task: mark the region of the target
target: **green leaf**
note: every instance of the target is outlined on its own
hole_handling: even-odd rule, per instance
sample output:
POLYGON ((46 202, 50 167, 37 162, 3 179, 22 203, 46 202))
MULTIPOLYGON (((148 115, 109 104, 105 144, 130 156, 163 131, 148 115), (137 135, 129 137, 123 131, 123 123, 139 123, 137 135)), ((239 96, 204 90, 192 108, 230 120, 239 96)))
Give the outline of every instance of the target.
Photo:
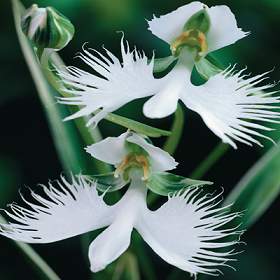
POLYGON ((244 214, 241 219, 242 221, 242 227, 247 228, 257 221, 270 206, 280 193, 280 148, 278 143, 278 146, 274 147, 270 150, 249 170, 232 191, 224 202, 226 204, 234 203, 232 207, 232 211, 244 211, 244 214))
POLYGON ((173 56, 169 56, 167 57, 154 59, 154 65, 153 72, 155 73, 159 73, 164 71, 169 68, 169 67, 173 62, 177 60, 177 58, 173 56))
POLYGON ((169 131, 163 130, 149 126, 133 120, 111 113, 110 113, 104 118, 107 120, 111 122, 119 125, 138 133, 145 135, 149 137, 155 137, 153 138, 164 136, 168 136, 172 133, 169 131))
POLYGON ((86 177, 92 181, 96 181, 97 185, 97 189, 101 191, 102 192, 109 191, 107 192, 112 192, 120 189, 125 186, 128 182, 129 181, 125 181, 122 176, 117 177, 117 179, 114 175, 114 172, 98 175, 91 175, 86 177))
POLYGON ((206 58, 202 58, 197 62, 195 64, 196 69, 202 78, 207 81, 211 77, 223 71, 222 69, 217 66, 212 62, 210 62, 210 59, 206 58))
POLYGON ((148 180, 146 184, 149 189, 153 192, 158 194, 166 196, 170 193, 178 191, 184 188, 198 186, 206 185, 210 185, 213 183, 208 181, 195 180, 176 175, 166 172, 155 172, 157 173, 152 173, 148 180))

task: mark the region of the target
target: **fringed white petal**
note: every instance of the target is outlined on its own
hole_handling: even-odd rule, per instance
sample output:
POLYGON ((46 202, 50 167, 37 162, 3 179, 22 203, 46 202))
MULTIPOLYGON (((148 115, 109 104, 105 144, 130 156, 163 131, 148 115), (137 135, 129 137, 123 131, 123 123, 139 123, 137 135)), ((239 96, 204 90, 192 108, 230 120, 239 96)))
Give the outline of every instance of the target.
POLYGON ((61 180, 56 182, 56 188, 53 183, 49 183, 48 186, 40 185, 42 191, 42 195, 31 192, 32 197, 34 201, 29 201, 21 195, 23 201, 27 204, 27 208, 14 204, 10 205, 10 212, 5 211, 8 216, 16 222, 0 225, 0 234, 15 240, 30 243, 46 243, 53 242, 64 239, 107 226, 112 222, 114 215, 114 208, 105 204, 103 197, 98 195, 95 184, 89 184, 82 176, 78 176, 78 180, 73 177, 71 184, 61 175, 61 180))
POLYGON ((124 158, 127 154, 127 151, 125 147, 125 141, 129 134, 130 133, 126 132, 117 137, 108 137, 105 139, 97 143, 91 145, 86 148, 86 151, 92 155, 93 157, 104 162, 114 165, 119 164, 124 158))
POLYGON ((126 139, 128 140, 127 141, 135 144, 140 146, 141 147, 149 154, 150 158, 151 167, 153 171, 166 171, 174 169, 178 164, 173 157, 163 150, 147 142, 144 138, 139 135, 135 133, 134 133, 126 139))
POLYGON ((275 84, 259 85, 263 80, 267 79, 267 73, 248 78, 242 74, 244 70, 234 73, 234 67, 227 69, 223 72, 211 78, 208 82, 201 86, 196 87, 192 86, 181 98, 187 107, 197 112, 202 118, 208 127, 219 137, 225 142, 236 148, 235 140, 249 145, 256 144, 263 146, 256 138, 256 136, 272 140, 261 132, 264 130, 266 131, 273 130, 268 127, 255 122, 261 121, 271 123, 280 123, 280 111, 276 111, 279 107, 280 96, 273 97, 274 92, 265 93, 264 90, 271 89, 275 84))
POLYGON ((194 275, 198 273, 202 273, 214 275, 219 274, 219 266, 227 266, 226 262, 232 260, 232 257, 235 253, 229 247, 238 243, 240 233, 234 228, 225 229, 223 226, 227 224, 236 218, 238 214, 230 214, 227 207, 220 208, 216 208, 218 195, 212 197, 208 195, 202 196, 198 188, 190 188, 184 191, 181 191, 169 197, 169 200, 164 205, 154 212, 148 210, 140 216, 135 227, 144 239, 151 247, 155 252, 167 262, 194 275), (230 241, 224 239, 228 237, 232 237, 230 241), (221 251, 217 252, 218 247, 221 251))
POLYGON ((183 28, 185 24, 192 15, 206 7, 208 13, 210 18, 211 24, 209 32, 207 33, 207 37, 209 52, 213 51, 234 43, 248 34, 244 32, 239 28, 237 26, 236 20, 234 15, 231 11, 227 6, 215 6, 208 8, 205 4, 196 1, 189 4, 183 6, 172 12, 165 15, 160 16, 159 18, 155 17, 152 20, 148 21, 149 26, 149 30, 156 36, 170 44, 177 37, 182 33, 183 28))
POLYGON ((97 74, 92 74, 75 67, 69 67, 64 71, 57 70, 63 81, 65 92, 69 93, 69 97, 60 97, 58 102, 69 105, 77 105, 81 107, 79 111, 64 120, 67 120, 93 114, 98 114, 90 119, 88 125, 95 124, 107 115, 107 113, 114 111, 133 100, 151 95, 157 87, 157 82, 153 75, 153 67, 154 61, 148 62, 148 59, 143 52, 141 53, 135 49, 131 51, 127 42, 122 39, 121 44, 122 62, 110 52, 105 49, 105 54, 102 54, 95 50, 90 51, 85 49, 79 56, 84 62, 94 70, 97 74))

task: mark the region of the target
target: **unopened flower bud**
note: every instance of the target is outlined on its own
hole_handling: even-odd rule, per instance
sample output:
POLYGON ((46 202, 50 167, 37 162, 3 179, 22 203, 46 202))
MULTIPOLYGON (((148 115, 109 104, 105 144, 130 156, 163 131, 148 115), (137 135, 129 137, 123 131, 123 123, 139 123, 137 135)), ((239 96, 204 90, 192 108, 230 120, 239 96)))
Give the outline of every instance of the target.
POLYGON ((40 8, 34 3, 26 12, 22 17, 21 26, 24 33, 37 47, 42 48, 49 48, 59 50, 65 47, 73 37, 75 29, 72 23, 63 15, 55 9, 51 7, 40 8))

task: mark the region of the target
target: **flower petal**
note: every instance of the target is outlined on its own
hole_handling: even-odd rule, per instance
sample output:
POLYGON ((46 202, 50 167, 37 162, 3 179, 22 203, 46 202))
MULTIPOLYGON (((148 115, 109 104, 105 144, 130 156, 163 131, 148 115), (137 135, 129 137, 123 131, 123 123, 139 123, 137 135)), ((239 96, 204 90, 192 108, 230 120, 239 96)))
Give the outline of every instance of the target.
POLYGON ((117 137, 108 137, 105 139, 97 143, 91 145, 86 148, 86 151, 92 155, 90 156, 92 156, 97 159, 110 164, 115 165, 121 162, 127 154, 127 152, 125 148, 125 142, 128 135, 128 132, 126 132, 117 137))
POLYGON ((157 254, 167 262, 175 266, 192 274, 202 273, 216 275, 219 271, 217 266, 224 266, 227 261, 231 260, 231 256, 235 253, 231 251, 227 252, 215 252, 216 248, 224 249, 229 246, 235 245, 239 241, 223 241, 222 239, 230 236, 241 235, 234 229, 222 229, 220 228, 237 217, 237 214, 227 214, 227 207, 223 208, 214 208, 216 205, 215 201, 219 195, 211 198, 207 195, 201 197, 198 188, 188 188, 187 190, 178 192, 171 196, 169 196, 169 200, 164 205, 154 212, 148 210, 142 214, 135 227, 145 240, 157 254))
POLYGON ((211 26, 208 34, 207 35, 208 49, 208 53, 222 48, 232 44, 245 37, 251 33, 249 32, 245 32, 240 28, 238 28, 235 16, 234 15, 228 6, 223 5, 219 6, 214 6, 208 9, 209 14, 211 22, 211 26))
POLYGON ((130 242, 131 235, 132 229, 132 225, 123 225, 119 223, 114 223, 101 233, 91 244, 89 248, 89 252, 90 268, 92 272, 97 272, 101 270, 105 269, 105 267, 118 258, 121 254, 125 252, 129 246, 130 242))
POLYGON ((91 265, 91 269, 93 272, 97 272, 105 268, 109 264, 119 257, 128 247, 130 243, 130 239, 132 230, 140 211, 146 208, 146 198, 147 190, 141 177, 133 178, 127 191, 120 201, 115 206, 115 213, 116 215, 113 223, 94 240, 90 246, 89 251, 89 257, 91 265))
POLYGON ((89 124, 95 123, 96 124, 110 112, 114 111, 133 100, 151 95, 157 87, 157 81, 153 75, 153 68, 154 60, 149 61, 143 52, 141 53, 135 49, 130 51, 128 43, 124 46, 124 41, 122 38, 121 43, 122 62, 109 51, 105 49, 106 54, 104 55, 95 50, 90 51, 83 48, 83 52, 78 56, 98 74, 96 75, 92 74, 75 67, 68 67, 66 71, 57 70, 64 83, 64 91, 71 95, 68 97, 63 97, 59 98, 59 102, 63 104, 81 106, 81 110, 65 119, 67 120, 96 113, 97 110, 101 110, 98 117, 90 120, 89 124))
POLYGON ((58 188, 55 188, 51 182, 48 186, 41 185, 44 195, 42 196, 35 193, 31 192, 32 197, 37 203, 30 202, 20 195, 29 208, 25 208, 15 204, 10 205, 11 211, 5 211, 8 216, 18 223, 0 224, 0 234, 15 240, 30 243, 46 243, 53 242, 75 236, 90 231, 107 226, 112 222, 114 214, 114 208, 105 204, 103 197, 98 195, 96 188, 94 184, 90 184, 81 176, 76 179, 72 178, 72 183, 67 182, 65 178, 61 176, 61 180, 57 182, 58 188))
POLYGON ((178 164, 173 157, 166 152, 159 148, 149 143, 141 136, 135 133, 129 131, 124 133, 117 137, 109 137, 99 142, 87 147, 86 151, 99 160, 103 161, 110 164, 115 165, 119 164, 125 157, 129 152, 125 146, 125 141, 136 144, 141 147, 149 154, 152 167, 153 171, 165 171, 174 169, 178 164))
POLYGON ((185 85, 190 81, 191 75, 192 63, 188 60, 184 59, 179 61, 173 69, 164 77, 158 80, 159 87, 159 91, 145 103, 143 108, 143 112, 146 117, 153 118, 161 118, 166 117, 170 115, 176 111, 177 105, 179 99, 182 93, 185 92, 185 85))
MULTIPOLYGON (((234 43, 248 34, 244 32, 239 28, 237 26, 236 20, 234 15, 231 11, 227 6, 214 6, 210 8, 206 8, 210 18, 211 24, 210 30, 207 34, 208 45, 209 47, 209 52, 213 51, 234 43)), ((184 25, 192 15, 206 7, 203 3, 195 1, 189 4, 183 6, 172 12, 162 16, 158 18, 154 17, 152 20, 148 21, 149 26, 149 30, 156 36, 170 44, 182 33, 184 25)))
POLYGON ((272 96, 275 92, 266 93, 262 90, 271 89, 274 85, 270 84, 262 86, 258 85, 267 78, 266 73, 245 79, 246 76, 241 74, 244 70, 234 73, 234 67, 208 79, 210 80, 202 86, 194 87, 180 97, 188 108, 197 112, 202 118, 208 127, 219 137, 225 142, 236 148, 235 140, 250 145, 254 143, 262 146, 260 142, 254 138, 257 136, 271 140, 272 139, 255 130, 273 130, 265 126, 255 123, 259 121, 274 123, 279 123, 280 113, 275 111, 279 108, 279 102, 280 98, 272 96))
POLYGON ((155 14, 152 20, 148 21, 149 29, 154 35, 165 41, 169 44, 173 42, 174 39, 180 35, 182 31, 185 24, 192 15, 199 11, 203 9, 204 4, 196 1, 178 8, 174 11, 156 18, 155 14))
POLYGON ((163 118, 168 116, 172 114, 176 111, 179 98, 179 92, 175 92, 171 91, 168 89, 166 89, 155 95, 145 102, 143 109, 143 112, 146 117, 153 118, 163 118))
POLYGON ((153 171, 165 171, 175 169, 178 164, 173 157, 163 150, 149 143, 142 137, 135 133, 132 134, 132 135, 127 138, 127 141, 138 145, 141 147, 149 154, 151 166, 153 171))

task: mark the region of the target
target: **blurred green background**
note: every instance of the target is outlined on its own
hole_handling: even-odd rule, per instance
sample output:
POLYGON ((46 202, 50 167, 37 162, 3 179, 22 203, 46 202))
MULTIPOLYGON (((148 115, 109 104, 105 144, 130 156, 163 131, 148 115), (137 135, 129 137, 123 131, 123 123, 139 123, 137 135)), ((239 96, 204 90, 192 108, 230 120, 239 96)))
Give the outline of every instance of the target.
MULTIPOLYGON (((14 26, 10 1, 0 1, 1 62, 0 75, 1 86, 0 109, 1 135, 0 140, 0 207, 5 208, 6 204, 14 200, 20 187, 26 186, 34 186, 38 183, 45 183, 50 179, 58 178, 62 170, 42 108, 19 46, 14 26)), ((53 6, 71 19, 76 28, 76 34, 73 40, 60 54, 68 65, 81 65, 80 61, 73 58, 84 42, 88 42, 88 46, 99 49, 103 45, 114 53, 119 54, 120 36, 116 31, 123 31, 130 44, 144 50, 149 57, 155 49, 157 57, 169 55, 169 49, 167 45, 152 35, 147 29, 146 19, 152 18, 153 14, 158 15, 169 12, 191 1, 175 0, 171 1, 145 0, 48 0, 35 2, 43 6, 53 6)), ((247 65, 250 73, 258 74, 276 67, 270 75, 272 82, 279 79, 280 67, 280 39, 279 35, 280 17, 280 0, 230 0, 228 1, 204 1, 208 5, 228 4, 236 15, 239 25, 243 30, 253 32, 250 36, 227 48, 216 52, 216 56, 226 65, 237 63, 240 69, 247 65)), ((244 248, 245 252, 238 256, 239 261, 234 265, 237 270, 224 269, 224 275, 218 279, 236 280, 234 279, 276 280, 280 278, 280 258, 278 250, 280 240, 278 215, 280 203, 279 198, 260 220, 243 237, 247 244, 244 248)), ((190 173, 215 145, 219 141, 205 126, 197 115, 185 109, 186 117, 185 131, 175 157, 180 163, 177 173, 186 176, 190 173)), ((87 260, 83 254, 79 238, 73 238, 68 240, 48 245, 34 246, 63 279, 97 279, 98 275, 92 277, 89 273, 87 260)), ((238 151, 230 150, 204 178, 215 182, 216 186, 223 186, 227 194, 249 168, 272 144, 265 142, 265 149, 251 148, 240 144, 238 151)), ((0 237, 0 279, 39 279, 23 256, 9 240, 0 237)), ((141 101, 130 104, 120 110, 120 114, 144 121, 152 125, 166 129, 171 123, 171 118, 155 121, 144 119, 141 112, 141 101)), ((160 259, 143 243, 141 244, 150 258, 158 279, 166 279, 173 268, 160 259)), ((121 129, 104 121, 100 125, 104 135, 117 135, 121 129)), ((178 273, 172 279, 190 279, 186 273, 178 273)), ((27 7, 34 3, 26 0, 22 2, 27 7)), ((160 139, 154 143, 163 144, 160 139)), ((138 254, 138 258, 144 257, 138 254)))

